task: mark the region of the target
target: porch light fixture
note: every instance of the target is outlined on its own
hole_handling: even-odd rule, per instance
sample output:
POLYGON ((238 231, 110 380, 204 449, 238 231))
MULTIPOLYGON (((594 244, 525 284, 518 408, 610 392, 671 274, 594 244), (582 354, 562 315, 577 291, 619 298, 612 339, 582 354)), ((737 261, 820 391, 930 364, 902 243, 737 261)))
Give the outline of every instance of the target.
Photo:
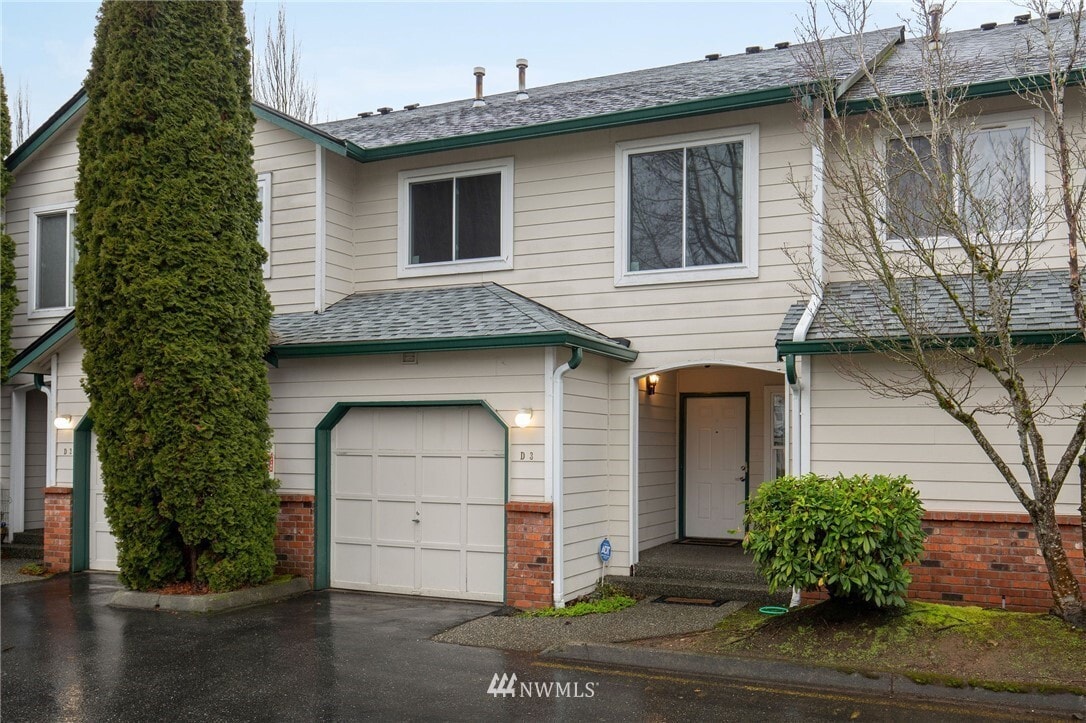
POLYGON ((649 374, 646 379, 646 392, 648 396, 655 395, 656 387, 660 379, 659 374, 649 374))
POLYGON ((53 423, 56 429, 61 430, 68 430, 74 427, 73 417, 70 415, 62 415, 55 418, 53 423))
POLYGON ((519 409, 514 418, 514 421, 517 426, 521 428, 527 427, 531 422, 533 415, 533 410, 529 408, 519 409))

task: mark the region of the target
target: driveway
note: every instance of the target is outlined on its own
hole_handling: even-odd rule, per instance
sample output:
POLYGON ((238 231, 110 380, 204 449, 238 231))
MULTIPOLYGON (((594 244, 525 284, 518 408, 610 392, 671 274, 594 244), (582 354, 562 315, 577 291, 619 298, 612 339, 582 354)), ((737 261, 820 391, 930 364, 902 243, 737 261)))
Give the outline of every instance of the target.
POLYGON ((551 660, 528 654, 431 642, 434 634, 492 611, 490 606, 434 600, 327 591, 312 593, 279 604, 209 616, 112 609, 105 604, 118 586, 115 576, 98 573, 57 576, 39 583, 2 587, 2 710, 4 721, 129 721, 492 720, 496 719, 569 720, 837 720, 860 717, 864 720, 926 719, 936 715, 942 720, 1015 719, 1020 712, 949 707, 916 701, 891 701, 882 696, 845 694, 767 684, 754 685, 676 672, 666 673, 551 660), (535 686, 535 695, 490 695, 487 691, 495 674, 516 674, 519 682, 535 686))

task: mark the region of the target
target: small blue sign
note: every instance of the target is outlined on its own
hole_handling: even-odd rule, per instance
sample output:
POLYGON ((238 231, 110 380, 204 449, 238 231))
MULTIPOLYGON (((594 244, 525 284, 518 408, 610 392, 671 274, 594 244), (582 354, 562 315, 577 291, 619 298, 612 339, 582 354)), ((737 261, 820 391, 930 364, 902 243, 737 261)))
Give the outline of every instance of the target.
POLYGON ((611 557, 612 551, 612 546, 608 539, 605 538, 600 544, 599 551, 599 556, 602 562, 607 563, 611 557))

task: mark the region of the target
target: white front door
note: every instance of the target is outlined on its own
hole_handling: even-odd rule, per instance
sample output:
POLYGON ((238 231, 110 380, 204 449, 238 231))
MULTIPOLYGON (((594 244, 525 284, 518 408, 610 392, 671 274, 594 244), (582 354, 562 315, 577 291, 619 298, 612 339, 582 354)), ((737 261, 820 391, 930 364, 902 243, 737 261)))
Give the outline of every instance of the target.
POLYGON ((95 570, 118 571, 116 543, 105 514, 105 502, 104 489, 97 449, 97 436, 91 432, 90 439, 89 501, 90 508, 89 512, 88 547, 89 569, 95 570))
POLYGON ((503 428, 479 406, 362 408, 351 409, 337 425, 333 434, 331 586, 335 587, 495 601, 504 599, 505 487, 505 436, 503 428))
POLYGON ((743 534, 743 503, 746 486, 746 398, 737 396, 687 397, 685 401, 685 426, 686 434, 684 454, 685 506, 685 536, 701 538, 741 538, 743 534))

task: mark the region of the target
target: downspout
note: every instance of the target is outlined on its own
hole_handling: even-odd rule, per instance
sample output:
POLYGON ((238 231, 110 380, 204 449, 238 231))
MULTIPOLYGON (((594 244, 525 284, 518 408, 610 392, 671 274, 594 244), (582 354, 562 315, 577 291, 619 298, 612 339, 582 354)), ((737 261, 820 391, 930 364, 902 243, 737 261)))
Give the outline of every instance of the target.
POLYGON ((569 361, 555 369, 552 376, 553 382, 553 422, 551 430, 553 461, 551 466, 552 514, 553 574, 553 599, 555 608, 563 608, 565 604, 564 597, 564 526, 563 514, 564 498, 564 452, 563 445, 564 429, 563 418, 564 398, 563 377, 569 371, 577 368, 583 362, 583 348, 574 347, 569 361))
MULTIPOLYGON (((804 342, 821 304, 824 285, 824 249, 823 244, 825 208, 824 185, 824 156, 822 148, 824 140, 823 106, 821 101, 812 102, 809 96, 806 100, 810 113, 809 122, 814 125, 814 138, 811 149, 811 205, 812 209, 811 244, 811 279, 812 293, 804 312, 793 333, 793 342, 804 342)), ((810 413, 809 406, 809 390, 797 374, 795 354, 786 356, 786 379, 792 392, 794 465, 792 473, 798 476, 810 471, 809 454, 805 454, 809 440, 810 413)), ((801 601, 800 591, 793 586, 790 607, 797 607, 801 601)), ((804 377, 810 378, 804 364, 804 377)))
POLYGON ((319 314, 325 310, 326 296, 326 233, 327 229, 326 218, 326 207, 327 203, 324 148, 320 144, 316 144, 315 170, 316 178, 315 194, 316 198, 315 229, 315 247, 314 292, 315 312, 319 314))

